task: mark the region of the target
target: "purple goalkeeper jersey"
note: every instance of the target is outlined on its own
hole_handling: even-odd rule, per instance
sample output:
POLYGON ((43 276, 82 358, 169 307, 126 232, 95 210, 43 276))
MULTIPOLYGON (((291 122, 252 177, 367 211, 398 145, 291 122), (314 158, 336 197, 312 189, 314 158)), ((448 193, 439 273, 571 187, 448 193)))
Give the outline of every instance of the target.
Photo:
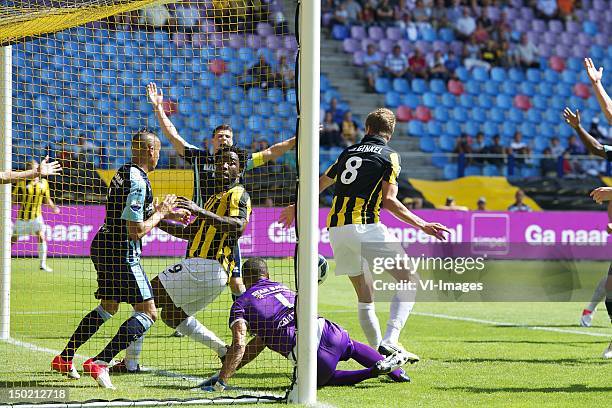
POLYGON ((295 346, 295 316, 294 311, 295 293, 282 284, 263 278, 251 287, 235 301, 230 310, 229 324, 230 328, 239 320, 245 321, 251 334, 259 336, 267 347, 287 358, 295 346))

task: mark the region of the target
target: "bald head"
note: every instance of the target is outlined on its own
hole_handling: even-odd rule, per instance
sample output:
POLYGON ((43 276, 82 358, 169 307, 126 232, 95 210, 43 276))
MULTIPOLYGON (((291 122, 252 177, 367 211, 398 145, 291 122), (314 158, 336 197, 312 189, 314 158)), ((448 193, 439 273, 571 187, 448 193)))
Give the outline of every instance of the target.
POLYGON ((132 161, 140 166, 148 172, 154 170, 158 162, 161 148, 161 143, 159 138, 151 131, 145 129, 137 132, 132 138, 131 147, 132 157, 132 161))

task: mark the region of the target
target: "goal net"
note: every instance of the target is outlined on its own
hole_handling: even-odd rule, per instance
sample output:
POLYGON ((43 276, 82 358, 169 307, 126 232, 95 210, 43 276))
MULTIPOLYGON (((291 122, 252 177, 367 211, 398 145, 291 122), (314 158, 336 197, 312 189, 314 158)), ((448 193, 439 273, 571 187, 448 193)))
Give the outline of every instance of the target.
MULTIPOLYGON (((293 142, 297 125, 295 77, 295 63, 298 46, 293 26, 294 1, 254 0, 129 1, 125 0, 1 1, 0 12, 0 43, 12 46, 12 169, 26 170, 47 156, 62 163, 62 174, 14 183, 12 189, 12 213, 10 311, 1 311, 10 321, 10 337, 0 343, 0 394, 2 403, 114 401, 116 405, 141 400, 151 403, 166 401, 221 401, 217 398, 261 402, 283 400, 294 379, 294 363, 268 349, 235 374, 223 395, 193 389, 221 368, 220 349, 203 345, 201 332, 185 333, 184 316, 176 310, 190 314, 228 346, 233 341, 228 322, 232 296, 230 259, 236 259, 236 248, 219 242, 207 225, 187 242, 156 228, 142 238, 142 269, 150 281, 164 273, 174 273, 185 256, 218 261, 227 278, 221 287, 207 283, 197 271, 185 276, 182 286, 169 295, 176 308, 174 315, 158 309, 158 318, 145 335, 140 354, 133 342, 128 352, 129 369, 138 361, 139 373, 110 372, 116 390, 103 389, 82 369, 82 362, 100 353, 135 311, 125 302, 110 319, 101 312, 87 321, 100 302, 95 296, 99 276, 90 257, 91 244, 104 221, 112 178, 122 166, 132 161, 131 144, 135 133, 146 128, 161 139, 161 151, 156 170, 148 174, 154 198, 163 199, 168 193, 186 197, 205 208, 225 214, 215 200, 230 189, 213 170, 220 160, 212 132, 221 125, 230 125, 234 144, 250 153, 251 165, 239 178, 251 200, 242 204, 251 215, 239 241, 242 262, 255 256, 265 258, 272 278, 295 290, 294 260, 296 234, 277 223, 281 208, 295 201, 297 172, 293 142), (93 322, 103 318, 100 328, 74 352, 74 365, 82 378, 74 380, 50 369, 52 359, 63 351, 80 324, 93 322), (164 134, 160 110, 176 129, 185 144, 164 134), (157 85, 159 110, 149 101, 146 87, 150 82, 157 85)), ((125 271, 121 250, 107 245, 104 258, 117 260, 116 270, 125 271)), ((133 284, 132 277, 120 272, 113 275, 115 291, 133 284)), ((139 278, 136 289, 146 293, 146 283, 139 278)), ((137 213, 138 203, 122 203, 137 213)), ((126 355, 122 350, 113 361, 122 361, 126 355)))

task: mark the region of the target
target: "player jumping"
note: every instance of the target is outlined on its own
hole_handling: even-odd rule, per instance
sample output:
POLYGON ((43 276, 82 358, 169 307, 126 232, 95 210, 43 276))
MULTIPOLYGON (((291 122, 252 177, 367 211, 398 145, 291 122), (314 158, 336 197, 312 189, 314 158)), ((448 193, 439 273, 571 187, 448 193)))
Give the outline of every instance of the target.
MULTIPOLYGON (((602 157, 608 161, 612 161, 612 146, 608 145, 603 145, 586 131, 581 125, 581 118, 578 110, 574 113, 567 107, 563 113, 565 120, 576 132, 589 152, 595 155, 602 157)), ((601 187, 592 191, 590 195, 598 204, 608 200, 609 210, 612 203, 612 187, 601 187)), ((612 323, 612 264, 607 272, 605 287, 606 295, 605 304, 612 323)), ((609 345, 603 353, 603 357, 607 359, 612 358, 612 340, 609 345)), ((610 223, 608 223, 607 228, 608 233, 612 233, 612 219, 610 223)))
MULTIPOLYGON (((161 319, 167 325, 212 349, 223 359, 227 351, 227 345, 193 316, 213 302, 223 291, 227 285, 228 275, 234 269, 236 261, 233 251, 237 241, 247 225, 251 211, 250 198, 244 187, 239 182, 243 167, 246 161, 246 152, 232 146, 223 148, 216 154, 217 164, 216 190, 202 208, 190 200, 179 198, 176 207, 185 209, 198 218, 195 223, 184 227, 159 224, 160 228, 175 236, 188 241, 187 257, 180 262, 166 269, 151 281, 155 302, 161 310, 161 319)), ((124 361, 112 367, 111 371, 134 373, 140 371, 139 360, 143 337, 128 347, 124 361)))
POLYGON ((8 184, 20 181, 26 179, 32 179, 38 177, 44 177, 61 173, 61 166, 58 161, 49 162, 49 158, 47 155, 44 160, 40 164, 35 166, 24 171, 15 171, 11 170, 7 171, 0 171, 0 184, 8 184))
POLYGON ((71 378, 80 378, 73 364, 73 358, 78 348, 90 339, 108 319, 118 311, 120 303, 130 303, 134 309, 132 316, 122 324, 114 337, 100 353, 83 364, 84 372, 92 376, 102 388, 113 388, 108 371, 108 365, 114 356, 147 331, 158 317, 149 281, 140 263, 142 245, 141 238, 147 234, 163 219, 185 221, 189 214, 186 210, 174 210, 176 196, 167 195, 161 204, 154 203, 152 190, 147 176, 157 165, 161 144, 156 135, 143 129, 132 137, 132 162, 121 167, 110 182, 107 198, 105 222, 95 236, 91 246, 91 258, 97 272, 98 288, 94 295, 101 303, 83 318, 61 354, 55 357, 51 364, 53 370, 66 374, 71 378))
MULTIPOLYGON (((260 258, 250 258, 243 265, 243 279, 247 289, 245 293, 235 301, 230 310, 229 325, 232 332, 232 343, 229 349, 220 372, 200 385, 204 391, 223 391, 236 371, 255 359, 266 347, 295 362, 296 356, 295 301, 296 293, 290 290, 283 284, 269 280, 269 274, 266 262, 260 258), (247 345, 247 330, 254 336, 247 345)), ((334 385, 353 385, 368 379, 384 375, 394 378, 405 375, 399 367, 411 360, 409 355, 399 351, 385 358, 369 346, 351 339, 347 331, 338 325, 323 318, 318 318, 317 373, 317 386, 334 385), (339 361, 355 360, 366 369, 345 371, 336 369, 339 361)))
POLYGON ((20 206, 11 239, 11 244, 15 243, 20 236, 36 236, 38 239, 38 253, 41 271, 52 272, 51 268, 47 266, 47 245, 44 228, 45 226, 42 214, 42 207, 43 203, 51 207, 52 211, 57 215, 60 211, 51 198, 49 184, 47 180, 38 175, 45 163, 39 165, 34 159, 28 163, 26 171, 35 172, 37 176, 28 182, 23 179, 18 182, 13 191, 20 206))
MULTIPOLYGON (((327 220, 330 241, 336 261, 336 275, 348 275, 358 297, 358 314, 360 324, 370 345, 386 355, 398 349, 399 336, 414 305, 412 295, 406 291, 398 291, 391 301, 389 318, 384 338, 382 337, 379 323, 375 310, 372 281, 366 278, 367 264, 362 252, 362 245, 377 243, 383 252, 380 256, 392 258, 403 250, 397 239, 391 235, 380 221, 380 208, 385 208, 401 221, 414 226, 426 233, 442 240, 447 228, 438 223, 428 223, 408 210, 397 198, 397 181, 400 171, 400 155, 387 145, 393 134, 396 122, 395 115, 389 109, 381 108, 369 114, 365 121, 366 135, 361 142, 345 149, 336 161, 319 179, 319 193, 335 183, 335 193, 327 220)), ((293 205, 282 211, 281 222, 290 226, 296 213, 293 205)), ((410 277, 409 270, 387 270, 398 281, 408 281, 410 277)))

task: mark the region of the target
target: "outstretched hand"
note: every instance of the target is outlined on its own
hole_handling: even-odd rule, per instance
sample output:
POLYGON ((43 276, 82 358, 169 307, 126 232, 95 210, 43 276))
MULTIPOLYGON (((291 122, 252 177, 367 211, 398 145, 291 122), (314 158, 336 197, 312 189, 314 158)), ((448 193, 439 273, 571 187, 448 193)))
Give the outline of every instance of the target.
POLYGON ((154 82, 152 82, 147 85, 147 95, 150 102, 154 107, 156 107, 163 103, 163 92, 161 88, 159 90, 154 82))
POLYGON ((186 197, 180 196, 177 199, 176 204, 177 208, 189 211, 192 214, 196 214, 203 210, 199 207, 196 203, 186 197))
POLYGON ((450 233, 449 229, 443 225, 439 223, 427 223, 422 226, 421 230, 427 234, 436 237, 438 240, 445 241, 447 237, 445 237, 443 232, 450 233))
POLYGON ((155 201, 154 206, 157 212, 160 212, 163 216, 165 218, 173 212, 177 200, 177 196, 173 194, 169 194, 164 197, 161 203, 157 200, 155 201))
POLYGON ((569 124, 572 128, 576 129, 580 126, 581 122, 580 114, 578 109, 577 109, 575 114, 568 108, 566 107, 563 113, 563 116, 567 124, 569 124))
POLYGON ((279 223, 285 227, 286 228, 290 227, 293 223, 295 219, 295 204, 291 204, 282 210, 280 215, 279 218, 279 223))
POLYGON ((60 163, 57 161, 49 162, 49 156, 47 155, 42 161, 38 167, 38 171, 40 176, 46 176, 59 174, 62 170, 60 163))
POLYGON ((594 189, 590 194, 590 195, 593 199, 593 200, 599 204, 603 203, 605 201, 611 201, 612 199, 612 187, 601 187, 594 189))
POLYGON ((585 58, 584 61, 584 65, 586 69, 587 75, 588 75, 591 82, 595 83, 601 81, 603 76, 603 67, 596 69, 594 64, 591 58, 585 58))

